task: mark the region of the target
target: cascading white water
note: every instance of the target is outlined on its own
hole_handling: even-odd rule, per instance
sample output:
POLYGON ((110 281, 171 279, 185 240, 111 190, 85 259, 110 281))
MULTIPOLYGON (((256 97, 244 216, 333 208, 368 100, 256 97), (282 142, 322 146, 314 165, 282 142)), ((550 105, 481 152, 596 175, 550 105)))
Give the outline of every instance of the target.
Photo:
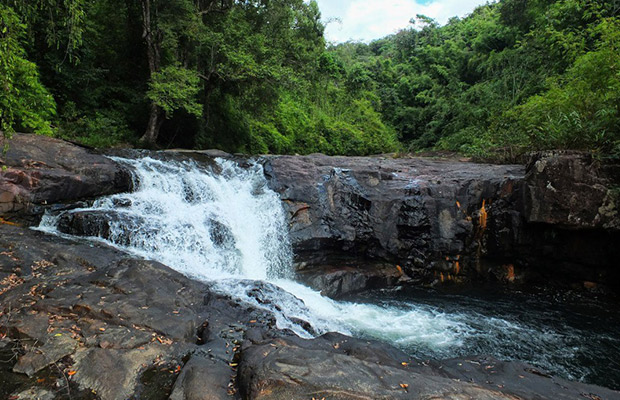
MULTIPOLYGON (((488 353, 509 359, 525 353, 524 359, 560 373, 566 377, 581 378, 590 373, 587 369, 573 368, 573 360, 593 349, 583 350, 592 340, 563 323, 561 318, 553 315, 545 319, 560 321, 557 327, 547 328, 541 335, 539 327, 546 321, 524 322, 520 313, 509 318, 510 309, 506 307, 501 315, 490 313, 486 304, 455 309, 438 298, 428 303, 401 301, 366 303, 338 302, 322 296, 318 292, 289 279, 292 265, 292 252, 288 237, 287 219, 277 194, 268 189, 260 163, 243 168, 228 160, 218 159, 211 168, 189 161, 163 161, 147 157, 136 159, 114 158, 119 162, 129 164, 135 172, 134 192, 105 197, 98 200, 90 208, 66 211, 70 213, 86 212, 107 214, 110 228, 107 238, 89 238, 103 241, 140 257, 159 261, 193 278, 211 282, 213 288, 254 306, 273 312, 279 328, 289 328, 304 338, 312 335, 294 321, 299 319, 309 322, 316 334, 331 331, 377 338, 391 342, 422 356, 447 357, 475 353, 488 353), (259 299, 251 280, 268 281, 271 285, 263 285, 259 299)), ((45 215, 38 229, 58 235, 57 225, 62 215, 45 215)), ((611 340, 613 346, 620 343, 611 340)))
POLYGON ((165 162, 146 157, 138 160, 116 159, 132 166, 136 174, 135 183, 138 189, 133 193, 110 196, 97 200, 91 210, 114 212, 120 214, 122 218, 111 221, 109 241, 143 257, 157 260, 195 278, 202 279, 215 279, 240 275, 254 280, 285 275, 291 261, 291 252, 288 244, 282 209, 272 205, 278 201, 277 195, 265 187, 263 182, 256 178, 260 174, 258 165, 244 171, 231 161, 219 160, 220 173, 215 174, 192 163, 165 162))

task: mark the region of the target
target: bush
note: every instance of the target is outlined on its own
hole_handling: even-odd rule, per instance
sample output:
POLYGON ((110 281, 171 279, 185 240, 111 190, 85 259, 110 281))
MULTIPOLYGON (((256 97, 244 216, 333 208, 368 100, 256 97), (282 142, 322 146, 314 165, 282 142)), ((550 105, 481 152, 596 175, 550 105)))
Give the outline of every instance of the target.
POLYGON ((122 113, 114 110, 101 110, 90 116, 84 115, 73 119, 62 126, 59 132, 62 139, 73 141, 90 147, 101 148, 107 148, 111 147, 134 140, 133 134, 124 121, 122 113))

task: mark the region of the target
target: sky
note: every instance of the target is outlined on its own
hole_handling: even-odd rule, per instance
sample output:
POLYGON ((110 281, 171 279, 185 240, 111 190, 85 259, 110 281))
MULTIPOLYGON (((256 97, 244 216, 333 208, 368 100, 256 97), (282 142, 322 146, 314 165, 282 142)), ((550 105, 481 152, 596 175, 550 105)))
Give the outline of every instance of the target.
POLYGON ((435 19, 441 24, 445 24, 451 17, 457 16, 462 17, 472 12, 477 6, 485 4, 488 0, 317 0, 322 14, 323 21, 327 23, 326 34, 327 41, 337 43, 349 40, 368 42, 396 32, 401 29, 410 26, 409 21, 419 13, 435 19))

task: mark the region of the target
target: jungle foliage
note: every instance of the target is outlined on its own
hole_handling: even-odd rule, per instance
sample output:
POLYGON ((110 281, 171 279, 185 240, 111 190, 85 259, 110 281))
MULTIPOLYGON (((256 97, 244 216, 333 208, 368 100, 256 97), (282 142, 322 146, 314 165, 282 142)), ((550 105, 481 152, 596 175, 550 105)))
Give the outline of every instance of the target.
POLYGON ((17 131, 51 134, 98 147, 128 144, 162 147, 218 148, 251 153, 322 153, 359 155, 402 150, 437 149, 457 151, 479 157, 512 160, 529 150, 554 148, 591 150, 605 156, 620 157, 620 0, 504 0, 479 7, 469 17, 452 19, 443 27, 424 15, 413 18, 411 27, 370 43, 326 44, 318 5, 312 0, 8 0, 0 3, 0 129, 7 134, 17 131))
POLYGON ((425 16, 416 16, 410 28, 369 44, 345 43, 331 49, 344 63, 347 71, 379 96, 380 109, 384 122, 396 128, 401 141, 412 150, 434 148, 457 151, 484 158, 511 160, 528 151, 542 149, 580 149, 594 151, 602 155, 620 156, 620 1, 586 0, 503 0, 477 9, 464 19, 455 18, 443 27, 425 16))

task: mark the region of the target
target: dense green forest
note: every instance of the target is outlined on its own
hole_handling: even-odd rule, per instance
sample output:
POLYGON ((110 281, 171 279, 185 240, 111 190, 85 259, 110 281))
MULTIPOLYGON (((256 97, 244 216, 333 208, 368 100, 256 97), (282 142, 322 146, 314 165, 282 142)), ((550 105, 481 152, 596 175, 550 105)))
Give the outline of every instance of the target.
POLYGON ((424 16, 412 16, 411 27, 371 43, 326 44, 318 5, 311 0, 3 0, 0 4, 0 129, 7 135, 16 130, 54 135, 96 147, 123 145, 159 147, 217 148, 252 153, 294 153, 361 154, 428 149, 456 151, 486 159, 513 160, 529 150, 558 148, 591 150, 602 156, 620 157, 620 0, 504 0, 479 7, 468 18, 454 18, 443 26, 424 16))

